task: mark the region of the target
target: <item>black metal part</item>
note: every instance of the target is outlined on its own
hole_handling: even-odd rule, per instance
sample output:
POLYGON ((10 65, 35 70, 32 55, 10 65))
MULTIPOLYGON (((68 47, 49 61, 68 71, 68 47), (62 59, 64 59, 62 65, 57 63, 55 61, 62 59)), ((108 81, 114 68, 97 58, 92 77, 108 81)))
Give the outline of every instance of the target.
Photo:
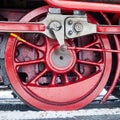
POLYGON ((2 81, 3 79, 4 85, 8 85, 6 86, 10 85, 10 83, 8 79, 8 78, 5 67, 4 58, 5 48, 8 38, 9 34, 3 34, 2 36, 2 40, 0 42, 1 42, 0 45, 0 74, 2 81))
POLYGON ((44 1, 45 0, 1 0, 0 4, 0 8, 6 8, 4 9, 8 8, 6 9, 12 8, 17 9, 15 8, 20 9, 25 9, 25 8, 29 9, 33 9, 46 4, 44 1))
POLYGON ((120 0, 85 0, 88 2, 96 2, 107 3, 116 4, 120 4, 120 0))

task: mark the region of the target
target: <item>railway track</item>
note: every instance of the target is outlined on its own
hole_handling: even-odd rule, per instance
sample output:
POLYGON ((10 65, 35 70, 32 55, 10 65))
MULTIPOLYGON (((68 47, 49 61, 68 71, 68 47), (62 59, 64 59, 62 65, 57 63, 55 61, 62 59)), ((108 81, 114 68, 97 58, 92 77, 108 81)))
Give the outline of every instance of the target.
POLYGON ((43 110, 38 111, 34 109, 33 109, 20 100, 18 97, 16 98, 12 95, 12 91, 7 89, 8 88, 4 87, 1 89, 5 89, 0 91, 0 119, 3 120, 40 120, 77 120, 99 120, 103 119, 110 120, 118 120, 120 117, 120 100, 112 96, 110 96, 109 100, 105 103, 104 104, 100 104, 100 100, 102 99, 103 95, 99 95, 96 100, 95 99, 92 103, 85 107, 79 110, 71 111, 57 111, 59 112, 53 111, 41 111, 43 110))
POLYGON ((120 101, 112 98, 103 105, 99 104, 99 100, 96 100, 94 101, 90 104, 84 108, 79 110, 71 111, 38 111, 34 109, 33 109, 25 104, 26 103, 21 102, 18 98, 14 99, 15 98, 1 98, 0 101, 0 119, 3 120, 99 120, 103 119, 110 120, 118 120, 120 117, 120 108, 117 107, 120 107, 120 101))
MULTIPOLYGON (((0 111, 12 111, 16 110, 23 111, 27 111, 30 110, 35 111, 37 110, 33 109, 19 100, 20 99, 0 99, 0 111)), ((99 101, 95 101, 90 104, 82 109, 92 109, 90 108, 94 109, 103 108, 107 108, 111 109, 120 107, 120 100, 115 100, 117 101, 112 102, 114 101, 108 101, 104 104, 99 104, 99 101)))
MULTIPOLYGON (((11 111, 15 110, 24 111, 30 110, 35 111, 37 110, 33 109, 21 101, 18 97, 16 98, 15 99, 12 93, 14 93, 10 90, 7 90, 4 86, 4 92, 3 90, 1 91, 2 93, 0 96, 0 111, 11 111)), ((100 104, 101 98, 102 100, 103 95, 99 95, 92 103, 83 108, 84 109, 93 109, 102 108, 100 109, 104 108, 108 108, 111 109, 120 107, 120 100, 112 96, 110 96, 110 97, 104 104, 100 104)))

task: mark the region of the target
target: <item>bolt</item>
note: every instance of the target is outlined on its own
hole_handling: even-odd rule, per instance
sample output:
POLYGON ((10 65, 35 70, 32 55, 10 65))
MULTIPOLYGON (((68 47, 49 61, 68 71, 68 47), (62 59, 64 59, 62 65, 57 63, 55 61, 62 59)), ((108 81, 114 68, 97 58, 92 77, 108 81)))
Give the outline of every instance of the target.
POLYGON ((57 8, 49 8, 49 13, 52 14, 60 14, 61 13, 61 9, 57 8))
POLYGON ((64 51, 63 52, 67 50, 67 46, 63 44, 63 45, 60 46, 60 50, 64 51))
POLYGON ((71 29, 69 32, 68 30, 68 35, 72 35, 73 31, 71 29))
POLYGON ((49 28, 55 31, 58 31, 62 28, 61 23, 58 22, 58 21, 54 21, 50 23, 49 28))
POLYGON ((72 19, 71 21, 70 19, 68 22, 69 25, 72 25, 73 23, 72 19))
POLYGON ((75 31, 77 32, 81 32, 83 29, 83 27, 81 23, 76 23, 74 26, 75 31))
POLYGON ((85 15, 85 12, 84 11, 74 10, 73 13, 75 15, 85 15))

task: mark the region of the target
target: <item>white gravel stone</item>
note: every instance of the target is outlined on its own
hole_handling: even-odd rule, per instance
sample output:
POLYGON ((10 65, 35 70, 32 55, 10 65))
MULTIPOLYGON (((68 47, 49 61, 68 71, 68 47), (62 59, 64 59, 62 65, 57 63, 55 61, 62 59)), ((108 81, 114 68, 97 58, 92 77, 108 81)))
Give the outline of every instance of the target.
POLYGON ((91 109, 85 110, 69 111, 56 111, 58 112, 54 111, 23 111, 25 112, 17 111, 10 111, 4 112, 6 111, 0 111, 0 120, 20 120, 22 117, 22 120, 24 119, 28 120, 26 119, 45 119, 52 118, 50 119, 55 118, 71 118, 83 116, 88 116, 103 115, 120 115, 120 108, 116 108, 114 109, 91 109))

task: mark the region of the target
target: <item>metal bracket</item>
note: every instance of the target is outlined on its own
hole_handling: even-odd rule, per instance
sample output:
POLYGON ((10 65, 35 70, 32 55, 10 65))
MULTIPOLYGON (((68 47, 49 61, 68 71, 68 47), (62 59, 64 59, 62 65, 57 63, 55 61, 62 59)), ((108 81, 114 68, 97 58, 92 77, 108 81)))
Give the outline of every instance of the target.
POLYGON ((44 31, 42 33, 49 37, 53 39, 57 39, 57 40, 60 45, 60 46, 64 46, 65 45, 64 40, 66 39, 75 38, 86 35, 90 34, 97 33, 96 28, 96 24, 94 24, 88 23, 86 14, 81 14, 83 15, 78 14, 72 15, 62 15, 59 9, 51 8, 50 7, 49 12, 46 18, 41 22, 39 23, 41 24, 45 24, 47 29, 44 31))
POLYGON ((54 34, 54 36, 58 41, 60 46, 62 46, 64 43, 64 27, 62 27, 62 24, 58 21, 52 21, 49 25, 48 29, 49 29, 52 34, 54 34))
POLYGON ((66 37, 69 38, 74 38, 82 36, 91 34, 96 33, 97 33, 96 28, 96 24, 94 24, 88 23, 87 18, 88 17, 84 18, 78 18, 74 17, 72 18, 67 18, 65 21, 65 29, 66 37))

